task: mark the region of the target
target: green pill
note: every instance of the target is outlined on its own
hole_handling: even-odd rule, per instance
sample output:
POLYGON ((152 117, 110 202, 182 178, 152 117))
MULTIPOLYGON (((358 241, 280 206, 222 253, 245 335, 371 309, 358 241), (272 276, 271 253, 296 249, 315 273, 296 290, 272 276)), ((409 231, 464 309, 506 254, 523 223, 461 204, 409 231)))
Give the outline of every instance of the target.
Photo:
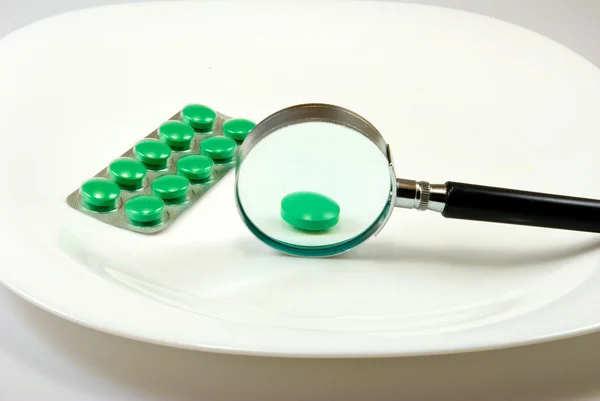
POLYGON ((216 114, 214 110, 206 106, 198 104, 185 105, 180 114, 182 121, 192 127, 199 132, 209 132, 213 130, 216 114))
POLYGON ((110 211, 115 209, 117 201, 120 195, 120 189, 116 183, 104 178, 94 178, 87 181, 82 185, 81 189, 82 205, 88 209, 96 211, 110 211))
POLYGON ((223 136, 215 136, 213 137, 207 138, 201 141, 200 145, 200 149, 202 154, 209 157, 214 160, 219 161, 225 161, 233 158, 235 153, 236 143, 233 139, 223 136))
POLYGON ((125 211, 126 215, 130 220, 132 224, 139 225, 154 225, 160 223, 162 219, 165 205, 164 201, 155 196, 147 195, 139 195, 128 200, 125 204, 125 211))
POLYGON ((305 231, 324 231, 336 225, 339 221, 340 207, 335 201, 328 197, 318 193, 312 192, 296 192, 286 195, 281 202, 281 215, 282 219, 297 229, 305 231))
POLYGON ((161 169, 167 166, 169 158, 171 155, 171 150, 169 146, 162 142, 155 140, 145 140, 136 144, 134 151, 136 158, 148 167, 152 169, 161 169))
POLYGON ((186 124, 180 121, 171 120, 161 124, 158 130, 158 134, 161 140, 165 142, 171 149, 178 150, 189 150, 195 133, 193 128, 186 124))
POLYGON ((189 180, 183 176, 168 174, 167 175, 163 175, 155 179, 152 184, 152 191, 154 195, 166 201, 184 201, 189 188, 189 180))
POLYGON ((212 175, 213 171, 214 163, 209 157, 201 155, 189 155, 183 157, 178 160, 176 165, 178 174, 182 175, 192 181, 201 181, 209 179, 212 175))
POLYGON ((109 168, 109 174, 112 180, 123 188, 133 190, 141 188, 143 185, 143 181, 146 175, 147 171, 146 167, 139 161, 129 158, 119 158, 110 163, 109 168))
POLYGON ((224 135, 233 139, 240 142, 244 141, 247 136, 254 128, 256 124, 250 120, 238 118, 239 119, 233 119, 226 121, 223 125, 223 129, 224 135))

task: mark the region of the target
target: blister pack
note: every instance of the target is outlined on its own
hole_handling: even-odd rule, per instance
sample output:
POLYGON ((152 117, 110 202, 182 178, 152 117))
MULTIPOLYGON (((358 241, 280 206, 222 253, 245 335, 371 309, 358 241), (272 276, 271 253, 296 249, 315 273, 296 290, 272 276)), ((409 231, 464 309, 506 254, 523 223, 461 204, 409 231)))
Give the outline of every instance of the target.
POLYGON ((201 104, 188 104, 178 112, 84 183, 65 198, 68 204, 74 209, 107 224, 145 234, 155 233, 164 229, 189 208, 235 167, 235 158, 239 146, 256 124, 248 119, 229 117, 201 104))

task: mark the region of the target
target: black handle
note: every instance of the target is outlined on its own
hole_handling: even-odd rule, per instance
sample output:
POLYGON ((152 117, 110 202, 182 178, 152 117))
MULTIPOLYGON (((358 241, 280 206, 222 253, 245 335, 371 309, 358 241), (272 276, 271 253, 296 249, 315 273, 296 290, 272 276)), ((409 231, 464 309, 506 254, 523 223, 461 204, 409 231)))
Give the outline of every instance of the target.
POLYGON ((446 182, 446 204, 442 213, 444 217, 458 219, 503 223, 561 229, 592 232, 600 232, 600 200, 580 198, 491 187, 453 182, 446 182))

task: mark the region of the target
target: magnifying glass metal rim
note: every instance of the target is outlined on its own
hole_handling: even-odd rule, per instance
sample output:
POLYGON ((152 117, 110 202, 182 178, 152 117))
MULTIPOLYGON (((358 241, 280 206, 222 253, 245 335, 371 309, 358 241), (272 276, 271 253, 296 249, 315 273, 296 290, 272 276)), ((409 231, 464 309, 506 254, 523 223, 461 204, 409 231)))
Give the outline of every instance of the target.
POLYGON ((361 116, 345 108, 335 105, 320 103, 309 103, 291 106, 275 112, 258 123, 240 147, 236 160, 235 191, 235 199, 238 212, 250 231, 263 242, 272 247, 285 253, 296 256, 323 257, 340 254, 353 248, 379 233, 391 216, 396 201, 397 191, 397 182, 390 150, 382 135, 371 123, 361 116), (388 160, 390 177, 390 193, 388 201, 380 214, 373 224, 359 235, 344 241, 329 245, 315 246, 301 246, 278 241, 264 234, 249 218, 243 208, 238 191, 239 172, 244 160, 252 149, 262 140, 271 134, 285 127, 307 122, 322 122, 340 125, 349 128, 366 137, 377 147, 388 160))

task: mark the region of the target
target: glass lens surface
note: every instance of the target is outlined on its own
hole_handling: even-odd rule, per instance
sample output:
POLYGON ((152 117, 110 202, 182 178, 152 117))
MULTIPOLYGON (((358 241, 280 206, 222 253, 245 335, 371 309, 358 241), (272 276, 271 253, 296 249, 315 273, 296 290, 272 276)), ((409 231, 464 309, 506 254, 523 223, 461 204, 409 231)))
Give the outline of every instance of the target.
POLYGON ((246 216, 258 230, 275 241, 288 245, 306 247, 320 247, 338 244, 355 238, 370 228, 381 215, 389 201, 391 189, 391 178, 388 160, 383 153, 371 140, 352 128, 327 122, 304 122, 283 127, 266 136, 251 149, 239 167, 237 187, 239 203, 246 216), (317 224, 319 219, 332 218, 330 204, 299 197, 289 212, 305 226, 301 229, 282 218, 282 201, 286 196, 298 192, 308 192, 325 196, 339 205, 339 216, 336 224, 324 230, 306 230, 306 225, 317 224))

